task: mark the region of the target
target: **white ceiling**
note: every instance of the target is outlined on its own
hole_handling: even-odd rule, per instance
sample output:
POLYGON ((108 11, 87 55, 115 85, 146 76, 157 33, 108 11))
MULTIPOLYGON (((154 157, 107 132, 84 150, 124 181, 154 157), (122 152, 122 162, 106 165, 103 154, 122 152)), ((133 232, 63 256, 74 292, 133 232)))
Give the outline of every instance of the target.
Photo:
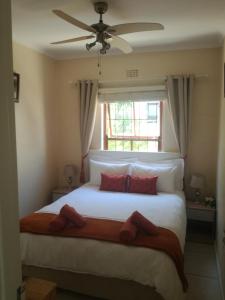
MULTIPOLYGON (((106 24, 113 25, 130 22, 157 22, 164 25, 165 30, 161 31, 126 34, 121 36, 131 44, 135 52, 162 50, 216 47, 220 45, 225 32, 225 0, 114 0, 108 0, 109 8, 103 19, 106 24)), ((98 22, 99 15, 96 14, 93 7, 93 0, 12 0, 13 39, 22 44, 35 49, 57 59, 62 59, 92 55, 97 55, 96 51, 88 52, 85 46, 86 42, 84 41, 63 45, 50 45, 51 42, 75 37, 90 34, 66 22, 55 15, 50 11, 53 9, 60 9, 85 23, 90 25, 98 22)), ((113 53, 119 53, 112 49, 108 54, 113 53)))

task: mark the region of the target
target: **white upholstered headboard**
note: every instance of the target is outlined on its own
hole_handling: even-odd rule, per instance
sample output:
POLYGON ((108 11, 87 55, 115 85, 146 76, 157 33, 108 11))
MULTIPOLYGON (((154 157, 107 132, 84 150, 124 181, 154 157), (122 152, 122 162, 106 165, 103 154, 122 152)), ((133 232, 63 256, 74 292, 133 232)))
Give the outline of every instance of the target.
POLYGON ((130 162, 140 160, 140 161, 149 162, 155 161, 172 159, 181 158, 181 157, 180 153, 164 152, 132 152, 114 151, 94 150, 90 150, 89 155, 89 159, 105 161, 125 161, 130 162))

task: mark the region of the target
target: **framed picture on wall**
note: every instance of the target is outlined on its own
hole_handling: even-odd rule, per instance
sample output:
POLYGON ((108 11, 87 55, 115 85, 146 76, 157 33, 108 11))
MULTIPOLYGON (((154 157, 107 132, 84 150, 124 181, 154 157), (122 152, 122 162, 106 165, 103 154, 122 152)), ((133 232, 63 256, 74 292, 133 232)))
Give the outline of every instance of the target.
POLYGON ((13 98, 14 102, 19 102, 19 96, 20 80, 20 76, 19 74, 14 72, 13 75, 13 89, 14 87, 13 94, 13 98))

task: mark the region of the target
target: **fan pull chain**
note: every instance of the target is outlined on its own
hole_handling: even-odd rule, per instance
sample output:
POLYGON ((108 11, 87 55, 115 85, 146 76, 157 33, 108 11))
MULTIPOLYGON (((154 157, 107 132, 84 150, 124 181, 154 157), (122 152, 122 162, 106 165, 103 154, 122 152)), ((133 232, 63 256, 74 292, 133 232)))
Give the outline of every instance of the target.
POLYGON ((98 65, 97 63, 98 69, 98 75, 99 79, 98 77, 99 80, 102 74, 102 57, 99 51, 98 56, 98 65))

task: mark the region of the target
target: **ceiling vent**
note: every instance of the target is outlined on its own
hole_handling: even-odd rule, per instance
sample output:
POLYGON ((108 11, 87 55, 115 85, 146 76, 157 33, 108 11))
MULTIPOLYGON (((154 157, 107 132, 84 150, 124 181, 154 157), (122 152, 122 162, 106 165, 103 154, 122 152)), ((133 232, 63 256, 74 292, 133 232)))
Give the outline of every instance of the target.
POLYGON ((138 69, 133 69, 131 70, 127 70, 126 73, 127 78, 137 78, 138 76, 138 69))

